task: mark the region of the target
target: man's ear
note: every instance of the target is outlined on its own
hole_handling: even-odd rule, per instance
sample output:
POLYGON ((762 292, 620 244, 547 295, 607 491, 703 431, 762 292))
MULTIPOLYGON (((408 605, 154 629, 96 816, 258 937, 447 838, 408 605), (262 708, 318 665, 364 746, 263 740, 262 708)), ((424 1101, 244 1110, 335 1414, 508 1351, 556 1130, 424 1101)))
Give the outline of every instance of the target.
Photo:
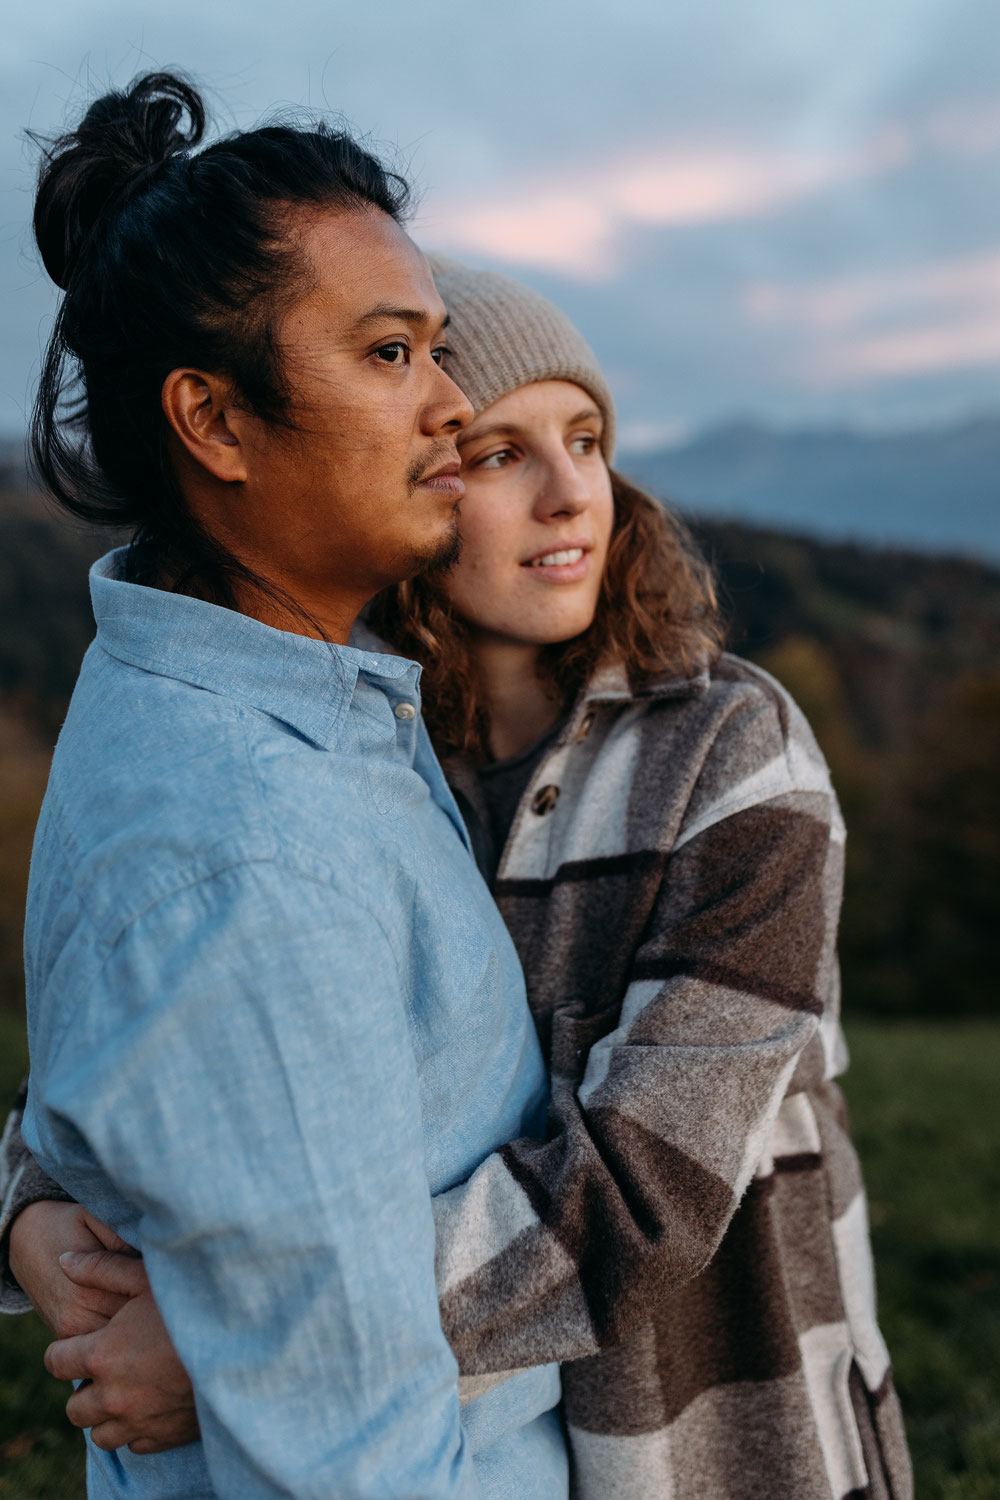
POLYGON ((246 481, 248 474, 246 455, 241 438, 244 414, 233 404, 231 383, 217 376, 190 369, 175 369, 165 378, 161 395, 163 411, 172 429, 190 456, 213 477, 224 482, 246 481))

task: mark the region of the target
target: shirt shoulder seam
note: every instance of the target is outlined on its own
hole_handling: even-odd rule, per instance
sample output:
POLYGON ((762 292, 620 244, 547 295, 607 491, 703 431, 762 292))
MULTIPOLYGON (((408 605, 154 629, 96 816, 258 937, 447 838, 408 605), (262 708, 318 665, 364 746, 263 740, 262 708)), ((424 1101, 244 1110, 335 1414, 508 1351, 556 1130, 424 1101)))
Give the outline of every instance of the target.
MULTIPOLYGON (((209 873, 197 876, 158 897, 140 912, 135 913, 116 932, 113 938, 102 937, 93 919, 81 901, 80 906, 96 937, 99 948, 100 973, 104 972, 113 958, 115 950, 138 923, 169 902, 236 870, 271 864, 277 869, 283 868, 297 879, 329 893, 330 889, 325 882, 307 871, 284 863, 281 850, 265 854, 240 858, 209 873)), ((380 915, 370 903, 360 897, 356 891, 338 891, 343 899, 350 902, 370 918, 382 934, 397 970, 404 993, 408 993, 404 970, 396 947, 380 915)), ((77 1007, 73 1006, 65 1016, 52 1045, 53 1059, 57 1059, 72 1024, 77 1007)))

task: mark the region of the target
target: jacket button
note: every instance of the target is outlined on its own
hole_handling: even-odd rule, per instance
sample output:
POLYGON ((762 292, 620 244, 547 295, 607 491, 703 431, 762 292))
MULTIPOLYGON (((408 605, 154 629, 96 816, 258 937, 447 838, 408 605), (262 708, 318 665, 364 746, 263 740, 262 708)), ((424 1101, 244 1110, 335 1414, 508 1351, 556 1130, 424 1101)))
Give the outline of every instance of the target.
POLYGON ((595 714, 592 710, 586 713, 577 732, 576 739, 578 743, 583 741, 589 732, 594 722, 595 714))
POLYGON ((540 789, 536 794, 532 803, 532 811, 541 817, 547 814, 555 805, 561 792, 558 786, 550 784, 540 789))
POLYGON ((395 706, 394 711, 395 716, 400 720, 412 720, 416 715, 416 708, 411 702, 402 701, 395 706))

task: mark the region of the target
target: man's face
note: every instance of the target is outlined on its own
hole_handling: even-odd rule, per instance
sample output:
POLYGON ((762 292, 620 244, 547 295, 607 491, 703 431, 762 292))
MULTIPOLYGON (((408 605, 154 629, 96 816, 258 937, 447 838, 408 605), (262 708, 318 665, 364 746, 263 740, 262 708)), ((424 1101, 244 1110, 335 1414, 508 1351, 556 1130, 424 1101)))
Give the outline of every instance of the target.
POLYGON ((295 227, 310 274, 308 289, 285 314, 277 328, 278 353, 291 394, 292 433, 257 422, 249 427, 248 477, 228 522, 240 556, 301 601, 316 603, 332 591, 357 595, 360 603, 383 587, 445 560, 457 545, 456 509, 463 492, 454 437, 472 414, 467 400, 440 367, 446 312, 422 255, 390 216, 374 209, 300 217, 295 227))

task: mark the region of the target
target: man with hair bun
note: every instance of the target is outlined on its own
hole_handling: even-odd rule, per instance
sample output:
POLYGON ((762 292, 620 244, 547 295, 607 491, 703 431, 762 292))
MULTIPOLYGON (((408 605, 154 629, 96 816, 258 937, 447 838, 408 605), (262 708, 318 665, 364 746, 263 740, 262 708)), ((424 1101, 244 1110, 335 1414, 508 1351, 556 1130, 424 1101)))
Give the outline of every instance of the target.
MULTIPOLYGON (((37 467, 53 495, 74 515, 131 529, 132 543, 95 564, 91 583, 97 626, 58 745, 35 843, 25 931, 31 1077, 23 1135, 40 1167, 84 1208, 64 1207, 75 1247, 96 1247, 95 1218, 142 1254, 153 1292, 194 1391, 202 1439, 167 1453, 123 1449, 113 1416, 88 1438, 88 1493, 97 1496, 453 1500, 484 1496, 556 1500, 568 1489, 557 1367, 545 1364, 475 1393, 460 1415, 456 1363, 442 1331, 435 1288, 431 1194, 465 1179, 495 1147, 542 1129, 548 1085, 512 942, 472 863, 463 822, 424 735, 415 664, 347 644, 358 610, 380 589, 454 556, 460 483, 455 438, 472 408, 441 366, 446 315, 424 259, 400 227, 406 188, 346 134, 275 126, 229 136, 200 150, 205 109, 185 79, 156 73, 93 103, 77 130, 46 147, 34 218, 43 263, 65 293, 43 371, 32 436, 37 467), (70 389, 82 398, 75 426, 59 419, 70 389)), ((31 1291, 16 1244, 31 1237, 32 1204, 22 1191, 10 1266, 31 1291)), ((90 1425, 94 1391, 85 1383, 69 1401, 74 1421, 90 1425)), ((89 1375, 87 1335, 73 1347, 89 1375)))

